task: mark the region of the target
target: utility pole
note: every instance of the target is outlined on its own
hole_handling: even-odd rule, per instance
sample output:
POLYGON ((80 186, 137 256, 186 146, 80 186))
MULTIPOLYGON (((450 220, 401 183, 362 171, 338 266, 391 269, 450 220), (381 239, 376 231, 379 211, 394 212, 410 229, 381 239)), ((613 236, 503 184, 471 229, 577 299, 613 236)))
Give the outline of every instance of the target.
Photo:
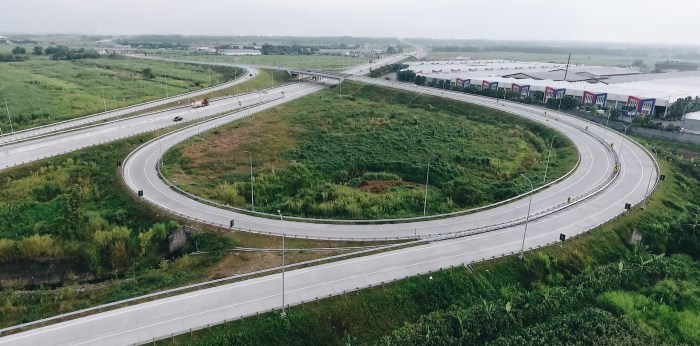
POLYGON ((282 238, 282 308, 281 317, 284 318, 286 317, 285 306, 285 241, 286 231, 281 212, 279 209, 278 212, 283 229, 282 238))
POLYGON ((534 186, 532 182, 529 178, 523 174, 521 174, 521 176, 528 180, 531 186, 530 198, 529 199, 528 209, 525 226, 523 237, 520 254, 519 257, 521 260, 524 259, 524 245, 526 237, 529 220, 530 213, 532 200, 532 196, 534 192, 534 186))
POLYGON ((169 97, 168 87, 167 80, 167 75, 165 75, 165 84, 166 94, 166 98, 169 97))
POLYGON ((426 216, 427 210, 427 205, 428 185, 429 181, 430 163, 430 157, 429 159, 426 177, 425 191, 424 200, 424 215, 422 216, 426 216))
POLYGON ((5 97, 5 102, 7 113, 9 123, 11 127, 11 133, 14 133, 14 131, 10 115, 8 103, 5 97))
POLYGON ((633 125, 634 124, 627 124, 629 125, 625 125, 624 130, 624 134, 622 138, 622 141, 619 152, 620 160, 621 158, 622 151, 623 149, 626 136, 627 129, 633 125))
MULTIPOLYGON (((645 196, 643 200, 642 210, 643 209, 644 211, 645 207, 646 201, 649 194, 649 190, 653 174, 650 174, 648 184, 646 190, 645 196)), ((659 156, 655 148, 653 147, 650 148, 654 151, 655 157, 659 156)))
POLYGON ((252 159, 252 155, 250 151, 245 151, 243 152, 248 153, 250 160, 250 172, 251 192, 251 201, 252 211, 254 211, 254 181, 253 176, 252 159))
POLYGON ((553 144, 553 140, 559 136, 553 136, 551 140, 548 153, 547 160, 546 168, 544 173, 543 184, 544 185, 546 181, 546 179, 550 157, 553 144))
MULTIPOLYGON (((570 52, 567 61, 564 78, 564 81, 565 83, 567 78, 569 65, 570 63, 571 53, 570 52)), ((565 91, 564 93, 560 99, 558 110, 560 113, 561 109, 561 106, 562 100, 565 95, 565 91)))
POLYGON ((104 86, 101 87, 103 96, 104 112, 108 111, 107 110, 106 105, 106 102, 104 90, 104 86))

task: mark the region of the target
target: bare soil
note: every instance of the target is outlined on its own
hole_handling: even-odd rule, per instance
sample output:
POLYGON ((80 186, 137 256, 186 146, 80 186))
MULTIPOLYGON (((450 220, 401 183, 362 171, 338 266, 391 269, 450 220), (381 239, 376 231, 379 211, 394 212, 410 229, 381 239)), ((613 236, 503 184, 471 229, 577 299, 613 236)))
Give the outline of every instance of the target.
POLYGON ((362 191, 367 192, 378 194, 386 193, 390 187, 401 186, 415 187, 419 185, 414 183, 409 182, 394 180, 369 180, 361 183, 358 189, 362 191))

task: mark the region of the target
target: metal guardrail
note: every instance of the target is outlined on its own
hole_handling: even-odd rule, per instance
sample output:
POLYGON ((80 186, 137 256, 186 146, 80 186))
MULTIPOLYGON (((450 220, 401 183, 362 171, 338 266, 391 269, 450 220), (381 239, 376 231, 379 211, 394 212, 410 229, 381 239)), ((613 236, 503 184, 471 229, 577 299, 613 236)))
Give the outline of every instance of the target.
MULTIPOLYGON (((20 130, 4 134, 0 139, 13 135, 27 132, 40 130, 45 128, 59 126, 56 130, 66 129, 94 122, 103 121, 112 118, 152 108, 193 97, 201 96, 213 92, 228 88, 234 86, 244 80, 248 73, 246 69, 246 73, 241 75, 239 78, 207 88, 183 94, 175 95, 170 97, 128 106, 73 119, 65 120, 48 124, 20 130), (100 119, 94 119, 112 113, 116 113, 111 116, 100 119), (61 124, 76 123, 73 125, 60 128, 61 124)), ((11 144, 28 137, 33 138, 37 136, 28 136, 18 138, 12 141, 2 142, 6 144, 11 144)), ((45 131, 36 135, 51 133, 54 131, 45 131)))
MULTIPOLYGON (((558 211, 580 202, 590 197, 607 188, 618 175, 618 172, 613 171, 604 181, 588 190, 572 197, 571 202, 563 202, 544 210, 530 216, 530 219, 538 218, 558 211)), ((443 237, 457 234, 468 235, 476 234, 509 227, 525 222, 525 218, 520 218, 500 224, 460 231, 441 233, 434 236, 443 237)), ((265 235, 272 235, 281 236, 282 234, 271 232, 263 232, 250 229, 246 230, 239 228, 232 228, 227 225, 199 220, 161 206, 153 202, 149 203, 160 209, 178 216, 185 219, 219 228, 232 229, 265 235)), ((330 240, 360 241, 375 240, 398 240, 417 239, 416 235, 412 236, 390 237, 363 238, 331 237, 314 237, 290 235, 285 234, 286 237, 309 239, 330 240)), ((237 209, 237 208, 226 206, 219 203, 208 200, 185 191, 175 186, 164 178, 156 163, 156 168, 159 178, 163 179, 171 188, 180 193, 203 203, 212 202, 214 206, 222 206, 226 209, 237 209)), ((567 121, 561 120, 570 126, 586 133, 594 138, 606 148, 612 155, 615 162, 619 162, 619 158, 617 152, 608 146, 601 137, 587 130, 582 127, 567 121)), ((521 110, 532 111, 526 107, 516 107, 514 108, 521 108, 521 110)), ((203 130, 188 138, 209 130, 203 130)), ((492 108, 493 104, 483 104, 492 108)), ((431 237, 425 235, 423 239, 428 239, 431 237)), ((548 118, 559 120, 550 115, 548 118)), ((518 197, 527 196, 529 192, 518 197)), ((286 219, 295 219, 288 216, 286 219)), ((260 213, 266 215, 271 215, 269 214, 260 213)), ((569 174, 575 170, 574 168, 569 174)), ((144 199, 149 200, 145 196, 144 199)))
MULTIPOLYGON (((183 293, 187 290, 196 290, 204 288, 207 286, 211 287, 216 286, 230 282, 254 277, 257 275, 274 273, 282 268, 277 267, 256 272, 219 279, 150 294, 94 307, 31 322, 11 327, 0 329, 0 336, 9 332, 16 332, 25 328, 29 328, 47 323, 56 323, 69 319, 81 317, 90 312, 99 312, 103 309, 116 308, 122 307, 130 303, 135 303, 153 298, 165 296, 169 296, 176 293, 183 293)), ((407 243, 391 245, 385 247, 334 256, 322 259, 303 262, 286 266, 287 267, 299 267, 304 265, 315 264, 370 252, 421 243, 428 241, 435 241, 468 236, 474 233, 454 232, 452 234, 440 235, 412 241, 407 243)), ((618 214, 599 224, 588 228, 570 236, 570 239, 581 235, 610 222, 618 218, 624 214, 618 214)), ((498 256, 484 257, 480 260, 472 261, 468 264, 463 262, 461 266, 466 266, 478 262, 515 255, 516 252, 504 253, 498 256)), ((644 149, 654 162, 656 166, 657 173, 660 172, 658 163, 648 150, 632 139, 627 138, 638 146, 644 149)), ((555 241, 533 247, 528 247, 527 252, 558 243, 555 241)), ((605 180, 609 180, 598 192, 611 184, 614 179, 619 175, 615 172, 611 178, 605 180)), ((552 208, 548 208, 549 212, 542 212, 537 218, 550 214, 560 209, 556 209, 552 208)), ((210 327, 209 325, 200 328, 190 329, 177 334, 178 335, 193 331, 210 327)), ((358 287, 354 290, 344 291, 335 295, 350 293, 366 287, 358 287)), ((518 224, 502 224, 502 228, 506 228, 518 224)), ((612 151, 617 162, 619 159, 615 151, 610 149, 607 150, 612 151)), ((658 173, 654 189, 650 189, 650 194, 658 185, 658 173)), ((257 315, 257 314, 240 315, 240 318, 257 315)), ((158 340, 168 337, 176 336, 174 332, 173 334, 164 336, 158 340)), ((571 205, 578 203, 585 199, 580 199, 575 201, 571 205)), ((396 282, 396 278, 393 281, 383 282, 379 285, 392 282, 396 282)), ((288 304, 286 307, 294 306, 298 304, 288 304)), ((127 158, 133 154, 136 150, 131 152, 127 158)), ((438 272, 448 268, 440 268, 438 272)), ((268 311, 277 311, 274 308, 268 311)), ((607 148, 606 142, 602 144, 607 148)), ((603 141, 598 135, 599 141, 603 141)), ((177 213, 181 216, 185 217, 187 216, 177 213)), ((407 275, 404 279, 411 277, 407 275)), ((229 322, 225 319, 223 323, 229 322)), ((414 275, 417 276, 421 275, 421 273, 414 275)), ((639 201, 633 205, 638 205, 639 201)), ((303 300, 299 304, 304 304, 303 300)), ((139 147, 146 145, 146 143, 139 147)))

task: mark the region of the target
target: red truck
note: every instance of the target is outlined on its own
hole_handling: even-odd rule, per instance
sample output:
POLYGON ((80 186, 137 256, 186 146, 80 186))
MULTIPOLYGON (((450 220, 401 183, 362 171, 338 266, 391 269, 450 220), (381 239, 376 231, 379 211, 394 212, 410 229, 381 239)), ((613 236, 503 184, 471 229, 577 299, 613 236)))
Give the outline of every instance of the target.
POLYGON ((193 101, 195 102, 191 103, 192 108, 196 108, 205 107, 209 105, 209 103, 208 99, 204 98, 204 99, 193 101))

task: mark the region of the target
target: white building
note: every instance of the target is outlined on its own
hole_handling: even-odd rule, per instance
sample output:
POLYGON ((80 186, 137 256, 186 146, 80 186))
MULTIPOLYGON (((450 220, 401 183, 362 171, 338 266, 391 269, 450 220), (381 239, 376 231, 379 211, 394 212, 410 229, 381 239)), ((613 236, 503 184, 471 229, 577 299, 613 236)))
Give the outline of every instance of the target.
POLYGON ((231 56, 254 56, 261 55, 261 51, 256 49, 223 49, 225 50, 220 50, 218 53, 222 55, 231 56))

